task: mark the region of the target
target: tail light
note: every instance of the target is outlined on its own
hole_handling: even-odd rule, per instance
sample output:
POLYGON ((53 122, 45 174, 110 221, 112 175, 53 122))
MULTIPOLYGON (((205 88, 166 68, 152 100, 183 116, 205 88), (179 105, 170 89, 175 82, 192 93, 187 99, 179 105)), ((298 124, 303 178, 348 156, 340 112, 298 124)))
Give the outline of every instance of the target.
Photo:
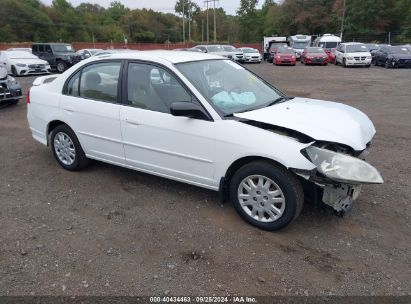
POLYGON ((27 104, 30 104, 30 89, 32 88, 29 88, 27 94, 26 98, 27 104))

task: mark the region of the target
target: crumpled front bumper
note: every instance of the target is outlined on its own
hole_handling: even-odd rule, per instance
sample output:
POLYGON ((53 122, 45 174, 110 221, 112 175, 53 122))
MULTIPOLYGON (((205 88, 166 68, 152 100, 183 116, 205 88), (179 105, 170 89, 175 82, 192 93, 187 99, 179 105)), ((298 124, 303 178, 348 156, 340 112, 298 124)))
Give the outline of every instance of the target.
POLYGON ((337 184, 339 185, 326 185, 322 187, 322 202, 331 207, 337 212, 345 212, 351 208, 353 203, 358 197, 361 191, 362 185, 337 184))
POLYGON ((6 81, 0 81, 0 103, 9 101, 10 100, 17 100, 22 98, 22 91, 20 85, 11 85, 6 81))

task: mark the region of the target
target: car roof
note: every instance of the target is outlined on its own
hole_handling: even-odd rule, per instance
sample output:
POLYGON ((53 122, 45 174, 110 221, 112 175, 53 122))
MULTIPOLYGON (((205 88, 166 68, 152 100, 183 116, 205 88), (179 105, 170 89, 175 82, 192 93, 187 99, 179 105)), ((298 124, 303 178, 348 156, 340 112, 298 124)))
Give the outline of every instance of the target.
POLYGON ((362 45, 365 43, 355 42, 347 42, 342 44, 346 45, 362 45))
POLYGON ((217 55, 205 54, 207 53, 194 52, 166 50, 157 50, 155 51, 146 51, 134 52, 136 51, 114 53, 112 54, 100 55, 102 56, 97 55, 93 57, 96 60, 103 58, 124 59, 139 59, 146 60, 155 61, 159 59, 167 61, 173 64, 186 62, 206 60, 215 59, 222 59, 223 57, 217 55))
POLYGON ((70 43, 32 43, 32 47, 34 45, 70 45, 70 43))

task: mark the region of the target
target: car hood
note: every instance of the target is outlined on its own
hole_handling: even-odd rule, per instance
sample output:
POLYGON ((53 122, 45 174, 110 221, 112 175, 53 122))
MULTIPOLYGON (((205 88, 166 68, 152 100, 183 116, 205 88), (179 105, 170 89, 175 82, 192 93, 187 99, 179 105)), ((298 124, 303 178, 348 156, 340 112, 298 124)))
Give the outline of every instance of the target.
POLYGON ((43 64, 48 65, 48 62, 44 60, 40 59, 32 58, 23 58, 19 59, 10 59, 10 62, 13 63, 17 64, 18 63, 29 65, 30 64, 43 64))
POLYGON ((328 57, 328 54, 326 53, 307 53, 307 56, 316 57, 328 57))
POLYGON ((390 54, 392 57, 402 59, 411 59, 411 54, 399 54, 393 53, 395 54, 390 54))
POLYGON ((297 131, 306 135, 316 140, 339 143, 349 146, 357 151, 364 150, 375 134, 375 129, 373 124, 369 118, 362 112, 350 106, 333 102, 297 97, 285 102, 276 104, 272 106, 247 112, 234 114, 234 116, 241 118, 260 122, 297 131))
POLYGON ((351 57, 366 56, 370 56, 371 53, 369 52, 354 52, 350 53, 346 53, 347 56, 351 57))
POLYGON ((53 53, 57 55, 68 56, 73 57, 80 56, 80 55, 74 52, 55 52, 53 53))

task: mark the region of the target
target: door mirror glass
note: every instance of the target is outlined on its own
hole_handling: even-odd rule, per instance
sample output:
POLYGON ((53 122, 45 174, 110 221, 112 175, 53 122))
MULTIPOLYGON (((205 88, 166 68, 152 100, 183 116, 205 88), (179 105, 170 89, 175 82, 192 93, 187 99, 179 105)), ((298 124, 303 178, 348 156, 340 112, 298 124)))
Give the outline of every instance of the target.
POLYGON ((197 119, 204 120, 210 120, 209 116, 201 106, 193 103, 187 102, 173 102, 170 107, 170 113, 175 116, 180 116, 197 119))

